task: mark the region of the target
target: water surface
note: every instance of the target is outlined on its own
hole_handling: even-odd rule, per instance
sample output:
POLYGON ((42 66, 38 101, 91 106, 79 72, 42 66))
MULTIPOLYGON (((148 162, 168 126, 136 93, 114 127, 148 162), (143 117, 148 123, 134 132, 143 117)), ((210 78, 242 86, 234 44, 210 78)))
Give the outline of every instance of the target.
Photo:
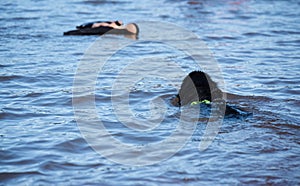
MULTIPOLYGON (((295 0, 263 1, 242 0, 238 1, 185 1, 173 1, 167 0, 159 2, 144 0, 139 2, 131 1, 98 1, 94 0, 58 1, 54 3, 46 1, 28 1, 1 2, 0 31, 0 51, 1 61, 0 66, 1 96, 0 113, 1 128, 0 135, 0 180, 2 185, 67 185, 154 185, 185 184, 189 185, 236 184, 256 184, 295 185, 299 184, 300 160, 300 131, 299 99, 300 45, 299 2, 295 0), (88 48, 96 41, 102 40, 98 36, 64 37, 62 33, 81 23, 96 20, 114 20, 121 19, 125 22, 146 21, 172 22, 195 33, 205 42, 217 61, 223 74, 225 85, 222 89, 229 93, 228 102, 243 108, 252 113, 250 117, 240 119, 226 118, 218 135, 206 151, 199 152, 198 146, 206 126, 205 122, 199 122, 196 131, 183 149, 172 157, 158 164, 144 167, 130 167, 114 163, 99 155, 90 147, 81 134, 75 121, 72 105, 72 91, 74 76, 77 67, 88 48)), ((172 83, 160 78, 146 78, 138 82, 131 90, 131 105, 136 117, 147 118, 149 114, 148 104, 152 99, 162 98, 168 110, 164 124, 146 135, 142 133, 130 133, 115 116, 111 106, 111 84, 122 66, 108 64, 96 85, 96 101, 97 111, 110 131, 120 140, 133 144, 144 144, 162 140, 169 136, 178 120, 179 110, 166 102, 176 93, 184 74, 178 74, 178 80, 172 83)), ((149 42, 143 42, 121 51, 111 59, 113 64, 119 61, 125 63, 133 59, 143 62, 156 59, 167 63, 174 60, 181 64, 186 74, 197 68, 189 63, 190 59, 181 53, 162 45, 149 42)), ((112 40, 123 40, 127 38, 115 36, 112 40)), ((172 72, 171 67, 164 72, 172 72)))

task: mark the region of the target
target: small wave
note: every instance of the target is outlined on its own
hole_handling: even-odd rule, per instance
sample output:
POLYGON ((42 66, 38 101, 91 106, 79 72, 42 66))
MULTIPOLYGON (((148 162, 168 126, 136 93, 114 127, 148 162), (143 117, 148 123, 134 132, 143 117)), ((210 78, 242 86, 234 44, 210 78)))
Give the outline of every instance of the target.
POLYGON ((83 168, 90 168, 104 165, 100 163, 88 164, 82 164, 82 162, 75 163, 73 162, 69 162, 63 161, 65 162, 55 161, 46 161, 40 165, 39 168, 41 170, 44 172, 49 171, 66 170, 72 170, 77 169, 79 170, 83 168))
POLYGON ((23 77, 24 76, 14 75, 8 75, 6 76, 0 76, 0 82, 13 81, 13 80, 22 79, 23 77))
POLYGON ((1 172, 0 175, 0 179, 2 183, 10 180, 19 178, 20 177, 27 177, 31 175, 31 176, 44 175, 41 172, 37 171, 26 171, 22 172, 1 172))
MULTIPOLYGON (((5 36, 7 37, 14 38, 22 40, 33 39, 44 39, 52 37, 48 35, 45 33, 27 33, 25 34, 17 33, 15 34, 10 34, 5 36)), ((29 27, 25 28, 28 29, 32 29, 29 27)))
POLYGON ((82 4, 86 4, 95 5, 93 6, 98 5, 102 5, 109 4, 107 5, 125 4, 129 2, 124 1, 124 2, 109 0, 100 1, 98 0, 86 0, 84 1, 78 2, 76 3, 82 4))
POLYGON ((282 124, 284 123, 279 123, 274 125, 280 128, 282 128, 293 129, 300 130, 300 125, 292 123, 288 123, 282 124))
POLYGON ((278 44, 276 45, 283 46, 296 46, 297 47, 298 46, 299 48, 300 44, 300 40, 298 39, 294 40, 290 40, 280 41, 275 42, 278 44))
POLYGON ((12 18, 7 18, 6 21, 13 21, 11 22, 16 21, 22 21, 33 20, 37 20, 41 18, 39 17, 10 17, 12 18))
POLYGON ((258 36, 269 37, 273 35, 269 34, 268 34, 260 32, 247 32, 242 35, 249 37, 254 37, 258 36))
POLYGON ((215 40, 238 40, 239 38, 238 37, 226 36, 207 36, 208 39, 215 40))
POLYGON ((89 148, 87 144, 83 138, 80 137, 78 138, 66 141, 64 141, 56 145, 55 144, 55 148, 61 152, 66 152, 73 153, 77 152, 79 153, 83 151, 86 151, 87 148, 89 148))
MULTIPOLYGON (((6 65, 0 64, 0 68, 12 67, 11 66, 13 65, 6 65)), ((6 51, 6 50, 5 49, 5 51, 6 51)), ((1 76, 0 75, 0 77, 1 77, 1 76)))
POLYGON ((275 30, 271 31, 271 33, 285 35, 299 35, 300 33, 299 31, 287 30, 275 30))

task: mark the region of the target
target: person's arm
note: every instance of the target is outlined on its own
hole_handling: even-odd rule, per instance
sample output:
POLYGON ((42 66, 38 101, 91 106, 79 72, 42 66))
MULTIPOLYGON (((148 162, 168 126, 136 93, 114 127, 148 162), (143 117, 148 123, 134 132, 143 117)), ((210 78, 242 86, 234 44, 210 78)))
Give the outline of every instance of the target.
POLYGON ((95 28, 103 26, 110 27, 111 27, 111 24, 104 22, 100 23, 94 23, 92 26, 92 28, 95 28))
POLYGON ((94 23, 92 27, 92 28, 96 28, 101 26, 110 27, 116 29, 124 29, 123 22, 121 21, 110 21, 108 22, 94 23))

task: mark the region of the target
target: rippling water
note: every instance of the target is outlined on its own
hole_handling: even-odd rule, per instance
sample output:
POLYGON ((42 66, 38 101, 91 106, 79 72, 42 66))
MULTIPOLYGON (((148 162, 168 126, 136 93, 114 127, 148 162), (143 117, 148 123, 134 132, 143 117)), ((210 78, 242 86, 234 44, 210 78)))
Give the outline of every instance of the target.
MULTIPOLYGON (((130 1, 99 1, 95 0, 57 1, 20 1, 1 2, 0 11, 0 54, 1 58, 0 66, 1 96, 0 113, 1 128, 0 135, 0 185, 44 185, 48 184, 71 185, 132 185, 185 184, 189 185, 214 184, 256 184, 295 185, 300 184, 300 136, 299 94, 300 70, 300 20, 300 4, 298 0, 258 1, 249 0, 232 1, 168 0, 157 2, 146 0, 138 2, 130 1), (223 90, 229 93, 228 102, 251 112, 252 116, 243 119, 226 118, 219 133, 207 150, 200 152, 198 146, 206 123, 199 122, 195 132, 183 149, 170 158, 157 164, 143 167, 130 167, 114 163, 96 153, 85 140, 79 130, 75 120, 72 105, 72 94, 73 82, 76 69, 88 48, 96 41, 102 40, 96 36, 64 37, 62 33, 81 23, 96 20, 112 20, 121 18, 124 22, 145 21, 171 22, 194 32, 207 44, 220 66, 225 83, 223 90)), ((119 122, 110 106, 112 83, 122 66, 107 64, 97 83, 95 96, 98 115, 116 138, 132 144, 143 144, 162 140, 168 136, 179 119, 178 115, 180 111, 168 104, 168 99, 177 92, 184 74, 178 74, 178 80, 171 84, 167 80, 158 78, 144 78, 132 87, 130 97, 132 108, 136 117, 146 119, 149 115, 148 102, 160 98, 166 102, 167 111, 164 123, 155 130, 146 134, 131 133, 119 122)), ((111 64, 137 59, 142 63, 147 63, 151 58, 168 63, 171 59, 179 62, 185 74, 197 68, 189 63, 189 58, 165 46, 149 42, 141 42, 118 53, 111 60, 111 64)), ((112 41, 128 39, 112 35, 112 41)), ((173 73, 170 67, 164 73, 173 73)))

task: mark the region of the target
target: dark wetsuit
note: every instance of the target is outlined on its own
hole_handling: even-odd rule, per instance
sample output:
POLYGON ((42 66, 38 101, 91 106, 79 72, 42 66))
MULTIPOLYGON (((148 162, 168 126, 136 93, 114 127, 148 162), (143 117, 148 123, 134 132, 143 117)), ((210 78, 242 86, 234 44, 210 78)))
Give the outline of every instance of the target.
MULTIPOLYGON (((109 26, 103 26, 92 28, 92 25, 95 23, 106 23, 110 24, 114 22, 108 21, 97 21, 95 22, 91 22, 83 24, 79 26, 76 26, 76 30, 72 30, 70 31, 64 32, 64 35, 102 35, 110 31, 110 34, 132 34, 129 32, 125 29, 115 29, 109 26)), ((115 21, 116 25, 121 26, 121 24, 117 21, 115 21)))
POLYGON ((111 24, 114 22, 108 21, 97 21, 95 22, 91 22, 83 24, 79 26, 76 26, 77 29, 92 28, 93 24, 96 23, 106 23, 111 24))

